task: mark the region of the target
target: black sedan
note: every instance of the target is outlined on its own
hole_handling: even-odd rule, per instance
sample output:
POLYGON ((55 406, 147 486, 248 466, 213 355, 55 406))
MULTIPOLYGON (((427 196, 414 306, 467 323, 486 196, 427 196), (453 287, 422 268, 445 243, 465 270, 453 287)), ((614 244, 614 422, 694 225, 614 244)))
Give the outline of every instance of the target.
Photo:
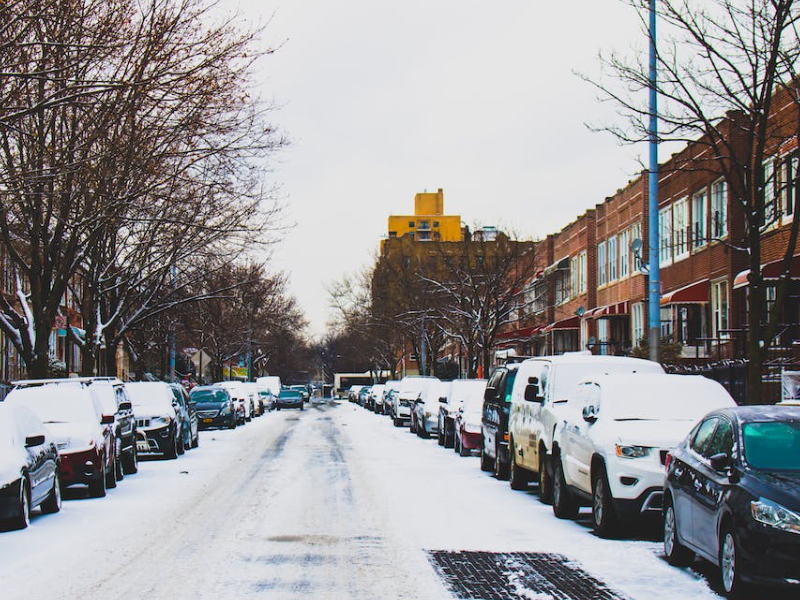
POLYGON ((225 427, 229 429, 235 429, 237 425, 236 409, 230 395, 226 389, 216 386, 199 386, 192 389, 190 396, 190 401, 194 406, 198 420, 198 429, 206 429, 212 427, 225 427))
POLYGON ((729 596, 739 597, 748 584, 779 585, 800 585, 800 408, 786 407, 752 406, 731 408, 713 412, 706 416, 668 457, 664 504, 664 544, 666 557, 673 565, 687 565, 696 554, 719 566, 724 589, 729 596))
POLYGON ((508 445, 508 425, 511 402, 511 393, 519 364, 509 364, 497 368, 491 375, 484 393, 484 401, 482 411, 482 432, 481 469, 487 471, 493 471, 498 479, 508 479, 510 460, 508 445))
POLYGON ((40 505, 43 513, 55 513, 61 509, 61 489, 58 472, 58 455, 55 443, 37 417, 25 407, 0 404, 0 528, 25 529, 30 522, 31 510, 40 505))

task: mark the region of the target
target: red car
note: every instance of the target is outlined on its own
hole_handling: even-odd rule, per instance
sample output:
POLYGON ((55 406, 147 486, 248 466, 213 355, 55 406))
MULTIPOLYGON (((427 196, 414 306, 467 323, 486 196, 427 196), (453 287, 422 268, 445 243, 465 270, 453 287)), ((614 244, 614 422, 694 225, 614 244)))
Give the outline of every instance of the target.
POLYGON ((482 437, 482 414, 485 384, 471 387, 463 392, 463 396, 454 399, 461 402, 460 407, 456 413, 454 424, 454 450, 462 456, 469 456, 473 450, 480 450, 483 444, 482 437))
POLYGON ((62 487, 78 484, 88 484, 90 496, 105 497, 107 488, 116 487, 114 425, 114 414, 104 414, 99 400, 84 386, 79 383, 71 384, 53 384, 45 383, 40 386, 15 389, 6 398, 5 403, 18 403, 27 407, 36 414, 52 433, 60 455, 60 474, 62 487))

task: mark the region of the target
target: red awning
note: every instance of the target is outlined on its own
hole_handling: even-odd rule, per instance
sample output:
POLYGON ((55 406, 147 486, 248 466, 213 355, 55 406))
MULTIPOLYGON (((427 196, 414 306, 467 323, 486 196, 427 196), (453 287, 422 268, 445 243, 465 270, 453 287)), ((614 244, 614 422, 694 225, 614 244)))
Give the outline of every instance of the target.
POLYGON ((569 318, 563 319, 550 324, 544 327, 543 331, 550 332, 548 331, 567 330, 576 330, 580 328, 580 317, 574 316, 569 318))
MULTIPOLYGON (((768 280, 777 280, 781 274, 783 258, 763 265, 761 270, 763 279, 768 280)), ((738 289, 748 285, 748 279, 750 272, 750 268, 737 274, 734 280, 733 289, 738 289)), ((790 279, 800 279, 800 255, 795 255, 792 259, 789 271, 790 279)))
POLYGON ((623 301, 591 309, 583 314, 583 318, 594 318, 592 319, 615 316, 623 316, 629 314, 629 301, 623 301))
POLYGON ((695 304, 708 303, 710 298, 710 284, 708 278, 667 293, 662 296, 660 302, 662 306, 670 304, 695 304))
POLYGON ((537 326, 532 326, 521 329, 501 332, 496 335, 496 340, 523 339, 529 338, 536 334, 541 328, 537 326))

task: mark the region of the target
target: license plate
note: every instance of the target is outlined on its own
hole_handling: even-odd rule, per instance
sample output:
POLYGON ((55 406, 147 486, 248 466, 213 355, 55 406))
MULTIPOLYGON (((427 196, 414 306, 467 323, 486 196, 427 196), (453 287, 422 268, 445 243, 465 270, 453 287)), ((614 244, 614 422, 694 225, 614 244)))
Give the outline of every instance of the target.
POLYGON ((149 450, 149 445, 145 442, 137 442, 137 451, 142 452, 148 452, 149 450))
POLYGON ((206 418, 201 421, 204 423, 212 423, 213 421, 213 419, 211 418, 206 418))

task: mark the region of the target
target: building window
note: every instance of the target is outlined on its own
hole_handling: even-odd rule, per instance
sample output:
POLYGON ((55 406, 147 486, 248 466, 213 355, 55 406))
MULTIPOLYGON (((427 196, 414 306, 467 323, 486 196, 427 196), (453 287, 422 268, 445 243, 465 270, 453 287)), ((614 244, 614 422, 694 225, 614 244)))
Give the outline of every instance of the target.
POLYGON ((428 230, 430 229, 429 222, 430 221, 424 220, 420 221, 418 229, 421 230, 428 230))
POLYGON ((434 228, 438 228, 440 225, 438 221, 434 221, 433 224, 434 228))
POLYGON ((631 227, 630 230, 629 246, 628 251, 630 255, 631 273, 641 272, 643 258, 642 254, 646 252, 644 246, 641 247, 638 253, 634 253, 630 246, 634 240, 642 241, 642 226, 640 221, 631 227))
POLYGON ((598 353, 601 355, 605 355, 609 354, 608 344, 609 340, 608 323, 608 319, 600 319, 597 321, 598 343, 598 353))
POLYGON ((607 244, 608 264, 608 281, 611 282, 617 280, 617 236, 609 237, 607 244))
POLYGON ((763 226, 768 227, 774 223, 778 216, 777 212, 776 199, 775 172, 773 159, 769 159, 762 164, 764 202, 764 217, 763 226))
POLYGON ((718 239, 724 238, 727 234, 727 183, 723 180, 719 180, 712 185, 712 216, 712 234, 713 238, 718 239))
POLYGON ((621 279, 627 277, 629 273, 629 255, 630 251, 629 246, 630 245, 629 238, 629 231, 627 230, 620 233, 618 237, 619 251, 619 276, 621 279))
POLYGON ((671 251, 671 238, 672 228, 671 221, 672 215, 671 206, 667 207, 659 211, 659 264, 663 265, 671 263, 672 256, 671 251))
POLYGON ((665 340, 671 340, 673 331, 672 310, 672 305, 660 308, 660 311, 661 338, 665 340))
POLYGON ((678 260, 687 256, 689 252, 688 233, 688 204, 687 199, 682 199, 673 203, 672 210, 673 214, 672 218, 673 232, 673 252, 674 260, 678 260))
POLYGON ((711 288, 712 334, 713 338, 726 339, 730 336, 727 330, 729 326, 728 315, 728 281, 723 279, 712 283, 711 288))
POLYGON ((410 220, 408 224, 409 228, 414 228, 415 226, 415 222, 410 220))
POLYGON ((631 321, 632 341, 634 346, 638 346, 645 339, 644 318, 644 303, 637 303, 632 305, 631 310, 631 321))
POLYGON ((389 237, 392 238, 396 238, 397 236, 397 232, 395 231, 390 231, 389 233, 389 237))
POLYGON ((699 248, 707 244, 706 212, 707 195, 705 190, 694 195, 692 199, 692 244, 693 248, 699 248))
POLYGON ((561 304, 569 300, 570 294, 569 286, 570 280, 570 273, 565 269, 560 269, 556 271, 555 280, 555 290, 556 296, 555 298, 556 304, 561 304))
POLYGON ((430 241, 431 239, 431 232, 429 231, 418 231, 416 234, 416 239, 419 241, 430 241))
POLYGON ((791 217, 793 213, 797 187, 796 180, 798 173, 798 166, 800 166, 800 159, 797 157, 792 157, 784 163, 783 202, 783 207, 784 213, 787 217, 791 217))
POLYGON ((545 311, 547 307, 547 287, 543 280, 534 284, 533 291, 533 312, 537 313, 545 311))
POLYGON ((597 254, 598 276, 598 286, 602 286, 606 284, 606 270, 607 266, 606 261, 606 242, 600 242, 597 247, 597 254))
POLYGON ((578 292, 578 256, 573 256, 570 261, 570 296, 577 296, 578 292))
POLYGON ((587 251, 582 251, 578 256, 578 294, 580 295, 586 293, 587 281, 587 251))

